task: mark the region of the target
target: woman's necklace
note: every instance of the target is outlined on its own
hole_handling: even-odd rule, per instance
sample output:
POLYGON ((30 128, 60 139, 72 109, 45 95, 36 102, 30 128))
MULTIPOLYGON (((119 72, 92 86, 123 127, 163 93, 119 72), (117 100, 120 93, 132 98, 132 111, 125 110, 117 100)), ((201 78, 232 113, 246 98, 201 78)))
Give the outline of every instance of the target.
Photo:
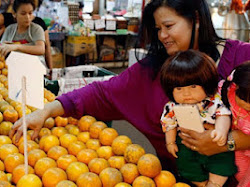
POLYGON ((240 116, 241 109, 240 106, 238 111, 234 111, 236 112, 236 117, 235 115, 236 118, 233 123, 234 123, 235 127, 236 125, 237 127, 238 121, 240 118, 243 119, 249 116, 249 112, 245 115, 244 116, 240 116))

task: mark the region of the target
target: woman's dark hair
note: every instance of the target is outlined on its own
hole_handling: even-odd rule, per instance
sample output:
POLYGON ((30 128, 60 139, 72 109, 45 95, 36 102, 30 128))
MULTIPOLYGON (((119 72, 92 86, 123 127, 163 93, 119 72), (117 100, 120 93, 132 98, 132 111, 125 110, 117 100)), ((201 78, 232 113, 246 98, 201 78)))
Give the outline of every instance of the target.
POLYGON ((33 8, 34 11, 36 8, 34 1, 35 0, 15 0, 13 4, 13 9, 15 13, 16 13, 19 7, 24 4, 31 4, 33 8))
POLYGON ((236 67, 233 74, 233 78, 232 81, 228 80, 225 81, 223 85, 221 93, 222 96, 222 100, 227 107, 229 108, 230 106, 227 95, 227 91, 232 82, 236 84, 237 86, 236 94, 240 99, 245 101, 246 102, 250 103, 250 61, 248 61, 236 67))
POLYGON ((166 95, 168 96, 170 100, 175 101, 173 96, 173 92, 174 88, 178 87, 182 87, 192 85, 200 85, 208 96, 211 96, 215 94, 217 90, 218 80, 219 78, 218 74, 217 69, 213 60, 208 56, 204 53, 200 52, 196 50, 191 50, 180 52, 172 56, 166 60, 161 69, 160 74, 160 79, 162 87, 166 95))
POLYGON ((158 60, 151 61, 147 61, 148 65, 154 68, 154 74, 157 74, 159 72, 160 68, 164 62, 169 56, 166 52, 166 50, 163 45, 159 40, 157 30, 155 27, 155 22, 153 14, 160 7, 166 7, 171 8, 176 11, 177 14, 185 18, 193 24, 193 28, 192 37, 190 43, 190 49, 193 48, 195 29, 194 29, 198 15, 199 23, 199 36, 198 40, 199 50, 205 53, 211 57, 216 62, 220 55, 216 47, 218 41, 222 39, 217 35, 213 26, 209 9, 208 5, 206 0, 151 0, 144 9, 137 44, 141 47, 145 48, 145 46, 148 46, 148 56, 154 56, 158 60))

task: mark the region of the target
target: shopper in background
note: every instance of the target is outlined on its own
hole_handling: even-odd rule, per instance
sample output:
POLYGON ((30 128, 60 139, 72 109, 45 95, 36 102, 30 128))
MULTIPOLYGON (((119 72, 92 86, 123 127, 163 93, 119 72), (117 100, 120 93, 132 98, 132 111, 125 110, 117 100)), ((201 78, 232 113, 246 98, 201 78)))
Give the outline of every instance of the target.
POLYGON ((9 12, 12 10, 11 7, 13 3, 13 0, 1 0, 0 3, 0 13, 9 12))
MULTIPOLYGON (((214 125, 214 129, 211 133, 211 136, 216 143, 220 146, 224 146, 226 143, 228 134, 231 124, 231 112, 223 103, 219 93, 217 93, 218 81, 218 76, 217 69, 213 60, 204 53, 202 53, 197 50, 186 50, 188 51, 179 52, 175 55, 171 56, 162 66, 160 76, 161 84, 164 91, 170 100, 164 107, 161 119, 162 129, 165 134, 166 140, 166 148, 176 159, 177 167, 179 175, 187 179, 197 186, 202 186, 213 187, 214 185, 223 186, 227 180, 229 176, 233 176, 237 171, 234 161, 234 152, 226 152, 210 156, 202 155, 194 150, 188 148, 181 143, 181 139, 177 135, 177 128, 179 120, 175 115, 174 108, 180 106, 194 106, 199 112, 200 120, 203 124, 207 123, 214 125)), ((183 116, 185 119, 187 116, 183 116)))
MULTIPOLYGON (((34 17, 34 20, 33 18, 32 22, 37 24, 41 26, 43 29, 45 33, 45 59, 47 67, 51 70, 53 68, 51 52, 51 46, 49 36, 49 32, 45 23, 40 17, 34 17)), ((0 15, 0 38, 2 38, 2 36, 6 28, 11 24, 15 23, 15 19, 13 17, 12 13, 3 13, 1 14, 0 15)))
MULTIPOLYGON (((241 131, 246 135, 250 136, 250 60, 238 66, 232 73, 225 82, 223 81, 220 82, 220 86, 223 86, 221 91, 223 102, 231 109, 232 113, 232 128, 237 129, 241 131)), ((235 151, 235 160, 238 167, 238 172, 235 176, 239 182, 240 187, 250 187, 250 149, 246 150, 239 150, 235 151)))
MULTIPOLYGON (((94 116, 99 120, 106 121, 125 119, 132 124, 146 136, 155 148, 158 156, 162 163, 163 168, 174 172, 176 168, 174 157, 168 152, 165 146, 165 136, 161 128, 160 119, 164 105, 169 101, 161 87, 159 76, 159 71, 162 65, 167 58, 179 51, 183 51, 191 48, 196 50, 200 50, 210 56, 215 61, 219 60, 218 71, 221 78, 225 78, 229 75, 233 68, 245 61, 250 59, 250 44, 239 41, 227 40, 222 40, 215 32, 211 19, 208 5, 205 0, 151 0, 145 7, 143 14, 139 36, 144 46, 149 46, 148 53, 146 57, 117 76, 103 82, 96 82, 58 97, 56 101, 45 105, 44 110, 38 110, 27 116, 26 121, 29 128, 34 130, 33 139, 37 136, 45 121, 49 117, 54 117, 59 115, 79 118, 86 114, 94 116), (225 48, 221 56, 217 48, 218 44, 225 48)), ((182 134, 183 143, 189 148, 194 147, 200 154, 211 155, 228 151, 227 146, 218 146, 216 142, 213 142, 210 136, 212 130, 208 130, 202 133, 198 133, 187 129, 182 129, 185 133, 190 135, 191 137, 184 139, 182 134)), ((236 144, 237 150, 250 148, 250 138, 237 129, 231 132, 236 144)), ((14 125, 10 133, 11 138, 16 133, 17 141, 22 134, 22 120, 18 120, 14 125)))
POLYGON ((34 55, 38 55, 42 63, 46 66, 44 57, 45 51, 45 35, 43 30, 38 24, 32 23, 33 17, 34 19, 33 13, 35 6, 33 0, 15 0, 13 6, 13 12, 14 10, 13 17, 16 19, 17 23, 12 24, 7 27, 2 37, 1 41, 2 45, 0 47, 0 52, 2 56, 6 56, 9 52, 14 51, 18 51, 34 55))

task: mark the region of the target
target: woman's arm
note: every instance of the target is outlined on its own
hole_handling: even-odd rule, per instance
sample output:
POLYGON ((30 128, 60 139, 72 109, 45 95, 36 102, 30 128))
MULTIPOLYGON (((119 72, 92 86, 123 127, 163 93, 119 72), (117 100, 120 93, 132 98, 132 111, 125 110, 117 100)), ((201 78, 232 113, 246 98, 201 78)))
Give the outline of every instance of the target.
POLYGON ((45 32, 45 59, 47 66, 51 71, 53 67, 52 61, 51 50, 51 46, 49 36, 49 32, 47 29, 45 32))
MULTIPOLYGON (((35 130, 32 136, 33 141, 36 137, 37 137, 46 119, 50 117, 54 117, 59 116, 64 114, 64 109, 61 103, 57 100, 54 101, 45 105, 44 109, 40 110, 37 110, 26 116, 26 120, 27 128, 35 130)), ((18 141, 22 135, 22 118, 21 118, 17 121, 16 121, 12 128, 10 132, 10 137, 12 138, 16 132, 16 139, 17 143, 18 141)))
MULTIPOLYGON (((196 150, 201 154, 208 155, 208 156, 228 151, 227 146, 228 145, 222 146, 218 146, 216 142, 213 142, 211 137, 210 134, 212 130, 207 130, 203 133, 199 133, 194 131, 182 128, 180 128, 181 132, 179 135, 182 139, 182 143, 189 148, 193 147, 194 145, 197 149, 196 150), (184 133, 188 135, 189 136, 184 135, 184 133)), ((232 131, 231 132, 236 146, 236 150, 243 150, 250 149, 250 136, 245 134, 239 130, 234 130, 232 131)))
POLYGON ((45 51, 45 45, 44 41, 36 41, 35 45, 30 46, 32 45, 16 44, 4 44, 0 46, 0 50, 2 55, 5 56, 12 51, 18 51, 29 54, 36 55, 44 55, 45 51))

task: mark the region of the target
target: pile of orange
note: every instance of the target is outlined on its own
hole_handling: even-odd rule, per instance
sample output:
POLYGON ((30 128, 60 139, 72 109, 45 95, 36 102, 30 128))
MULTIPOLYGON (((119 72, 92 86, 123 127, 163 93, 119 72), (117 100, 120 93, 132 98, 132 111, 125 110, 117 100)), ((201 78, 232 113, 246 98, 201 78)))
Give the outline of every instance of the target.
MULTIPOLYGON (((92 116, 84 116, 78 120, 72 117, 66 118, 62 117, 48 118, 39 134, 39 138, 35 141, 31 141, 32 130, 28 130, 28 139, 27 143, 28 151, 28 175, 25 175, 24 158, 24 145, 23 136, 16 144, 14 135, 12 140, 7 136, 14 123, 23 115, 21 103, 14 101, 8 97, 8 89, 7 68, 4 59, 0 58, 0 91, 0 186, 34 187, 38 187, 42 186, 47 187, 53 186, 58 187, 73 187, 77 186, 82 187, 142 187, 146 186, 169 187, 175 186, 176 187, 188 187, 189 185, 182 183, 177 183, 173 174, 168 171, 164 171, 159 160, 155 155, 146 153, 143 147, 133 143, 129 137, 124 135, 119 135, 115 129, 108 127, 105 123, 98 121, 92 116)), ((44 103, 50 102, 55 99, 55 95, 46 89, 44 91, 44 103)), ((26 113, 28 114, 36 110, 34 107, 26 106, 26 113)))

